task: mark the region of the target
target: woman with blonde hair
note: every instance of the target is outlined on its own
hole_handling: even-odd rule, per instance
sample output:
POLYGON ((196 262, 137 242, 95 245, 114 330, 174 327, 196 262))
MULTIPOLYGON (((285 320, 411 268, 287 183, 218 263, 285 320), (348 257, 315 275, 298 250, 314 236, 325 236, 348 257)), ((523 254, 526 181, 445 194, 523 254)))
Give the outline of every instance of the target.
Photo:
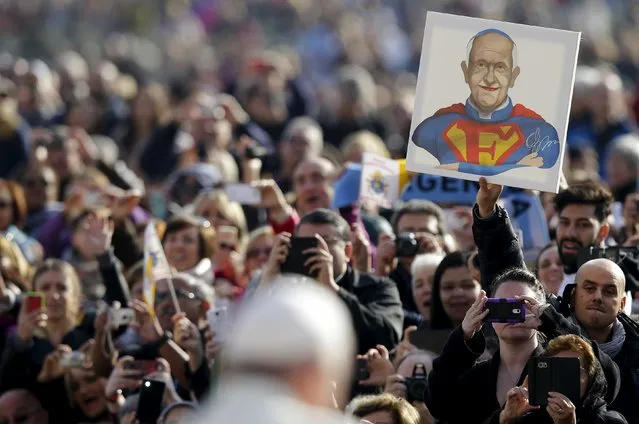
POLYGON ((362 163, 362 157, 364 152, 372 153, 383 158, 390 158, 391 156, 382 139, 374 133, 364 130, 352 134, 345 138, 340 148, 344 161, 349 162, 358 163, 362 163))
MULTIPOLYGON (((238 202, 231 201, 225 192, 220 190, 201 193, 194 202, 194 214, 208 220, 215 229, 217 233, 216 255, 214 260, 215 264, 218 269, 226 269, 228 275, 231 268, 238 268, 234 264, 241 260, 245 250, 248 236, 248 228, 243 208, 238 202)), ((237 273, 233 271, 229 273, 237 273)))
POLYGON ((16 244, 7 237, 0 234, 0 351, 3 353, 8 334, 16 327, 18 312, 18 300, 22 292, 27 291, 31 289, 31 278, 33 271, 16 244))
POLYGON ((535 407, 530 405, 528 401, 527 388, 520 386, 512 388, 507 394, 505 404, 499 415, 499 423, 541 424, 545 423, 604 424, 623 424, 627 422, 621 414, 608 410, 605 398, 608 390, 608 385, 615 382, 608 382, 600 362, 602 354, 596 343, 587 341, 578 335, 568 334, 553 338, 548 344, 544 353, 544 357, 553 357, 574 358, 578 359, 580 372, 579 387, 579 398, 576 405, 563 393, 551 392, 548 396, 546 407, 535 407))
POLYGON ((194 214, 208 220, 215 229, 217 229, 222 226, 231 226, 236 228, 238 232, 238 247, 244 247, 246 243, 248 233, 248 229, 245 215, 242 206, 237 202, 231 201, 225 192, 220 190, 201 193, 194 202, 194 214))
POLYGON ((421 424, 421 419, 419 413, 413 406, 404 399, 396 397, 388 393, 383 394, 357 397, 351 403, 348 408, 353 416, 362 420, 361 423, 372 424, 421 424))
POLYGON ((269 256, 273 246, 275 237, 275 233, 271 226, 263 226, 254 230, 249 234, 247 247, 244 258, 245 268, 245 273, 249 279, 252 277, 264 267, 268 261, 269 256))
POLYGON ((30 290, 31 285, 30 283, 34 270, 24 256, 16 243, 11 238, 4 234, 0 234, 0 270, 4 273, 10 274, 14 283, 23 291, 30 290))
POLYGON ((27 203, 23 188, 20 184, 10 180, 0 179, 0 232, 8 233, 12 239, 18 246, 28 261, 33 264, 42 259, 42 248, 37 241, 23 232, 22 229, 25 223, 27 215, 27 203))
POLYGON ((40 308, 33 306, 34 302, 25 299, 21 304, 16 332, 9 337, 0 364, 0 391, 13 387, 26 387, 36 392, 56 382, 61 383, 64 371, 60 361, 65 353, 80 349, 88 353, 94 332, 94 317, 91 313, 83 316, 80 309, 81 299, 80 281, 73 267, 64 261, 49 259, 37 268, 32 279, 32 289, 41 297, 40 308))

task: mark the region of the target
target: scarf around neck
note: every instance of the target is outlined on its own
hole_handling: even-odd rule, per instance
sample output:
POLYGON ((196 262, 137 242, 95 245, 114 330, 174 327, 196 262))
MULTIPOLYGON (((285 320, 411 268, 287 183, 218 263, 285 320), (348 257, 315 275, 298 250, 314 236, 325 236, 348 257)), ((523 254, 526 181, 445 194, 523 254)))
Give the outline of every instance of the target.
MULTIPOLYGON (((598 344, 601 350, 605 353, 612 358, 616 357, 621 351, 625 342, 626 338, 626 333, 625 329, 619 319, 616 319, 613 325, 612 334, 612 339, 608 342, 598 344)), ((571 316, 571 320, 578 325, 580 325, 576 318, 574 314, 571 316)))

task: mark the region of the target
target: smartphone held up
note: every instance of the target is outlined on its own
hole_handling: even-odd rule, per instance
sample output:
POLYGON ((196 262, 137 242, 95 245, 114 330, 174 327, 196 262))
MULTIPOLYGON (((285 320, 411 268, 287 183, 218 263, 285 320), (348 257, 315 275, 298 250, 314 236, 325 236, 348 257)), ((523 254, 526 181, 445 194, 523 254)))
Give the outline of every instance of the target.
POLYGON ((140 424, 155 424, 160 416, 163 408, 163 400, 166 383, 148 379, 144 379, 141 386, 136 414, 137 419, 140 424))
POLYGON ((575 405, 580 405, 580 363, 579 358, 573 357, 554 357, 546 358, 534 357, 529 360, 528 365, 529 386, 528 390, 530 398, 530 404, 534 406, 548 406, 549 392, 554 392, 559 393, 565 396, 575 405))
POLYGON ((485 319, 486 322, 501 323, 521 323, 525 322, 526 314, 525 304, 523 300, 511 298, 487 298, 486 309, 489 311, 488 315, 485 319))
POLYGON ((78 369, 83 368, 86 363, 87 359, 85 353, 78 351, 73 351, 64 354, 61 358, 60 362, 63 367, 68 368, 78 369))
POLYGON ((27 292, 24 299, 27 314, 30 314, 36 311, 44 311, 45 307, 45 298, 44 294, 37 292, 27 292))
POLYGON ((291 243, 286 261, 281 265, 281 273, 289 273, 302 275, 313 278, 317 277, 310 270, 306 263, 313 255, 305 252, 309 249, 318 247, 319 243, 318 239, 314 237, 291 237, 291 243))

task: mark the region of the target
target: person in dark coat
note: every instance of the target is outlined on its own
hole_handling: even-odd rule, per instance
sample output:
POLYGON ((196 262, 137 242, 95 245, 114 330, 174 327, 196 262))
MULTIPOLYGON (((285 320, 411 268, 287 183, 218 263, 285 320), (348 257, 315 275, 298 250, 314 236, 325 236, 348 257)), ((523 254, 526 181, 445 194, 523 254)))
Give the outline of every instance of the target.
POLYGON ((529 406, 526 394, 526 387, 517 387, 508 392, 505 408, 500 412, 499 417, 494 417, 490 422, 521 424, 531 423, 538 424, 558 424, 566 422, 578 424, 622 424, 627 422, 619 413, 606 410, 605 398, 607 391, 607 384, 606 377, 600 363, 601 353, 596 343, 589 343, 581 337, 574 335, 566 335, 553 339, 549 344, 543 356, 550 357, 577 357, 580 362, 581 377, 580 386, 580 403, 576 406, 563 394, 549 396, 547 408, 529 406), (520 414, 523 410, 527 410, 525 414, 520 414))
MULTIPOLYGON (((576 326, 581 335, 598 342, 602 351, 613 360, 620 370, 621 377, 619 394, 614 400, 608 399, 609 409, 620 412, 631 424, 639 424, 639 326, 623 312, 623 305, 627 300, 625 294, 625 274, 619 266, 605 259, 597 259, 583 265, 578 271, 576 278, 576 286, 571 288, 573 292, 564 299, 562 311, 576 326), (606 295, 606 290, 610 291, 614 290, 615 295, 606 295), (601 310, 594 312, 590 310, 592 305, 601 310)), ((501 192, 501 186, 491 185, 484 185, 478 194, 478 205, 482 199, 485 206, 484 211, 480 212, 481 207, 476 205, 474 209, 475 217, 473 227, 474 238, 479 249, 480 267, 482 275, 482 284, 488 281, 497 273, 511 267, 525 267, 520 247, 506 212, 495 204, 496 200, 501 192), (487 219, 479 219, 481 214, 487 215, 487 219), (505 252, 496 256, 494 252, 505 252)), ((547 321, 554 329, 543 327, 539 329, 546 334, 563 325, 558 322, 564 318, 557 312, 547 321)), ((567 332, 565 327, 555 334, 567 332)), ((625 260, 625 267, 631 262, 625 260)), ((604 365, 604 372, 609 373, 604 365)))
MULTIPOLYGON (((314 256, 308 260, 307 265, 312 273, 316 272, 318 282, 333 290, 344 301, 350 312, 356 332, 358 343, 358 353, 363 354, 381 344, 391 349, 400 341, 403 319, 402 306, 396 286, 391 280, 357 272, 348 264, 352 253, 351 233, 348 224, 339 214, 327 209, 317 209, 302 218, 295 231, 296 237, 316 237, 320 246, 306 253, 314 256)), ((280 232, 273 246, 272 253, 261 280, 260 287, 264 287, 281 273, 280 266, 287 258, 290 246, 290 234, 280 232)))
POLYGON ((188 111, 188 102, 192 94, 187 85, 175 80, 170 86, 170 96, 172 111, 171 119, 164 125, 156 128, 142 149, 137 165, 148 183, 161 183, 183 164, 195 162, 197 158, 196 144, 193 138, 183 127, 188 111))
POLYGON ((379 238, 376 271, 377 275, 387 276, 396 283, 402 303, 404 312, 404 328, 414 325, 418 326, 423 325, 424 320, 419 312, 413 295, 411 267, 417 253, 444 253, 445 217, 441 208, 429 200, 411 200, 400 206, 391 218, 393 234, 382 234, 379 238), (404 253, 399 252, 396 246, 396 239, 409 233, 413 233, 420 246, 419 251, 409 256, 404 253))
POLYGON ((95 330, 95 315, 91 313, 82 315, 80 311, 80 302, 81 290, 78 276, 68 263, 51 259, 44 262, 35 272, 33 279, 33 289, 45 295, 45 309, 27 312, 27 302, 22 302, 18 318, 17 330, 9 336, 0 361, 0 393, 17 388, 24 388, 36 394, 44 403, 44 407, 50 412, 50 422, 73 422, 65 418, 70 411, 64 376, 57 371, 64 352, 80 349, 88 355, 92 346, 92 340, 95 330))
MULTIPOLYGON (((530 358, 543 353, 539 329, 549 325, 554 309, 546 304, 543 288, 534 275, 525 269, 522 253, 505 210, 496 205, 502 187, 487 184, 486 179, 481 179, 474 212, 473 230, 478 248, 483 285, 492 282, 490 296, 508 298, 523 296, 528 300, 531 313, 525 323, 516 325, 494 323, 493 326, 499 340, 499 349, 490 360, 476 363, 486 348, 486 339, 481 330, 487 313, 485 309, 486 294, 483 290, 477 300, 469 310, 461 326, 454 330, 440 356, 434 360, 426 400, 429 410, 436 419, 448 423, 480 423, 488 421, 498 415, 506 401, 508 392, 514 387, 522 385, 527 374, 526 364, 530 358), (489 255, 487 248, 492 252, 500 252, 498 261, 489 255), (464 399, 464 408, 460 407, 459 399, 464 399)), ((611 403, 618 389, 618 367, 603 353, 602 363, 613 389, 606 394, 606 400, 611 403)), ((567 331, 580 335, 578 326, 562 322, 567 331)))

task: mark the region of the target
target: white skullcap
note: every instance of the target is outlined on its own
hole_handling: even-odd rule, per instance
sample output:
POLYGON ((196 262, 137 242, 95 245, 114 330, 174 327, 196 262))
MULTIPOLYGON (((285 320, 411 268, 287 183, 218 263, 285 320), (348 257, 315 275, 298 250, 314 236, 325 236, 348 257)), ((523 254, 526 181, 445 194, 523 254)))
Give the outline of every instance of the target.
POLYGON ((346 307, 336 294, 320 286, 315 281, 302 277, 281 277, 268 283, 274 288, 266 292, 260 292, 241 309, 224 351, 226 362, 233 367, 251 366, 281 368, 292 365, 307 363, 318 364, 325 371, 342 375, 348 375, 355 356, 355 340, 351 317, 346 307))

